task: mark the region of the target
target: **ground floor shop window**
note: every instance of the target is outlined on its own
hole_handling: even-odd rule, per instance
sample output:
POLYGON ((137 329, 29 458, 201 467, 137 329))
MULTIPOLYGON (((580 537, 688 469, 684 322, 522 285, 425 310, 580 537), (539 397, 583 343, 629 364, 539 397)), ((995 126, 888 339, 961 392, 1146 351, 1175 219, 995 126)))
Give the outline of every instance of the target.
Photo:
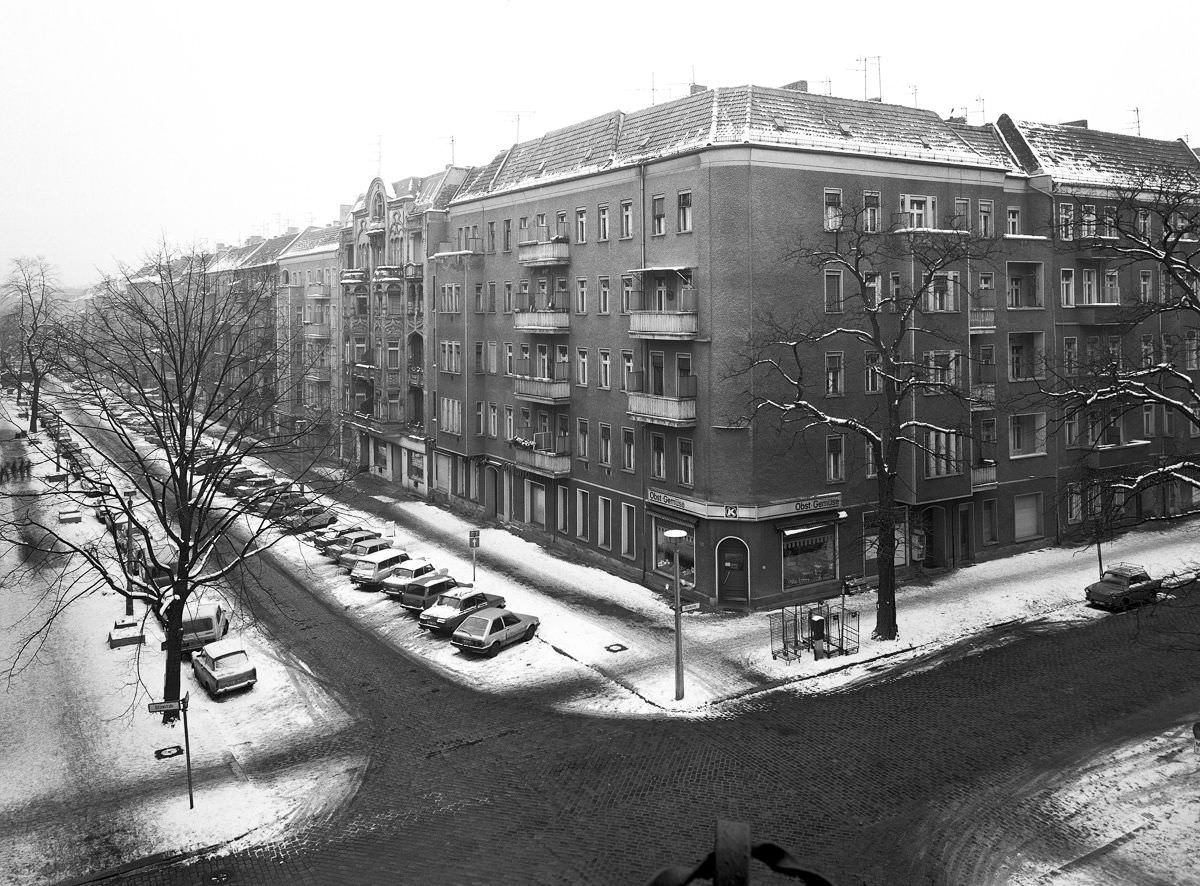
POLYGON ((439 453, 435 457, 435 476, 437 489, 443 492, 449 492, 452 472, 452 463, 449 455, 439 453))
POLYGON ((419 481, 424 480, 424 464, 425 456, 422 454, 409 452, 408 457, 408 464, 407 475, 410 480, 419 481))
POLYGON ((681 529, 688 533, 687 537, 678 543, 680 584, 686 587, 695 586, 695 532, 689 527, 654 517, 652 524, 655 572, 673 578, 675 545, 663 534, 668 530, 681 529))
POLYGON ((545 489, 542 485, 526 481, 525 510, 527 522, 538 525, 544 528, 546 520, 545 511, 545 489))
POLYGON ((835 579, 837 575, 837 535, 835 526, 828 524, 785 530, 782 548, 783 588, 792 588, 835 579))

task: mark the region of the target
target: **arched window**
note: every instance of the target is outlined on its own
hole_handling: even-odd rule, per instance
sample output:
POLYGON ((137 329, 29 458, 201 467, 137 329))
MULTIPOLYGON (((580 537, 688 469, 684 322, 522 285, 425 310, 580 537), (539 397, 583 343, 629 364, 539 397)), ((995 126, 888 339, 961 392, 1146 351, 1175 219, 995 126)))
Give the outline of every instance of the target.
POLYGON ((283 285, 289 285, 290 282, 289 271, 285 269, 282 272, 281 276, 283 285))
POLYGON ((372 217, 376 219, 385 219, 384 201, 382 195, 377 194, 375 200, 373 215, 372 217))

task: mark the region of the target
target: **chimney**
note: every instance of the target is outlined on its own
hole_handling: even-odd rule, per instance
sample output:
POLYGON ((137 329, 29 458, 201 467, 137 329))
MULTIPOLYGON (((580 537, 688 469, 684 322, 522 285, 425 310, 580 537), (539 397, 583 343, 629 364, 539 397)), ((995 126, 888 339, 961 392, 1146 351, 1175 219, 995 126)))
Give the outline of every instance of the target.
POLYGON ((964 116, 951 116, 947 118, 947 123, 966 124, 968 119, 964 116))
POLYGON ((694 95, 708 91, 708 88, 705 86, 700 84, 692 83, 690 86, 690 90, 689 94, 694 95))
POLYGON ((785 85, 781 88, 789 90, 807 93, 808 91, 808 80, 799 80, 785 85))
POLYGON ((299 232, 299 228, 294 226, 289 226, 286 230, 286 235, 294 235, 299 232))
POLYGON ((352 206, 348 204, 339 204, 339 215, 341 222, 340 221, 341 226, 345 226, 349 225, 351 212, 352 212, 352 206))
POLYGON ((1080 120, 1067 121, 1059 125, 1085 129, 1089 129, 1087 119, 1078 119, 1080 120))
POLYGON ((253 235, 248 237, 245 242, 245 246, 248 247, 255 246, 264 242, 263 236, 253 235))
POLYGON ((227 248, 225 243, 219 242, 216 245, 216 249, 219 251, 225 250, 227 248))

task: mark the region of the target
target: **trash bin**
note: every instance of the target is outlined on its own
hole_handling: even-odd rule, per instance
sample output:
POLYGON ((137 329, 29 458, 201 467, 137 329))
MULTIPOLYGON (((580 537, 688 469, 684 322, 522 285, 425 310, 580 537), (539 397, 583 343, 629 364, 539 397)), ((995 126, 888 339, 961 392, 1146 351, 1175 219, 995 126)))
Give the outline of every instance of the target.
POLYGON ((825 617, 814 613, 810 613, 809 618, 809 631, 811 640, 815 643, 825 640, 826 634, 826 622, 825 617))

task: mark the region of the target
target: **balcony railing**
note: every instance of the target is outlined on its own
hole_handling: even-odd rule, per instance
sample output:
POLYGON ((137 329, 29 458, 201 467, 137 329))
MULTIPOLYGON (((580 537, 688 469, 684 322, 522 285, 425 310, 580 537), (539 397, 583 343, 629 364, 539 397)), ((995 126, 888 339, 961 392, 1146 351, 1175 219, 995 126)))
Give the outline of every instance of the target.
POLYGON ((552 478, 558 478, 570 474, 571 458, 568 439, 564 437, 556 437, 548 432, 534 434, 534 447, 530 449, 518 447, 515 451, 516 464, 528 471, 552 478))
POLYGON ((330 338, 331 332, 331 327, 329 322, 305 321, 303 325, 303 334, 305 338, 318 339, 326 339, 330 338))
POLYGON ((995 329, 995 308, 991 307, 970 308, 970 327, 972 330, 979 329, 995 329))
POLYGON ((331 378, 331 368, 328 366, 310 366, 305 369, 304 374, 305 379, 318 382, 329 382, 331 378))
POLYGON ((402 266, 381 266, 376 267, 373 277, 374 281, 379 282, 398 282, 403 279, 404 271, 402 266))
POLYGON ((565 306, 561 308, 546 308, 538 310, 520 310, 514 313, 514 329, 522 331, 553 334, 570 332, 570 315, 565 306))
POLYGON ((514 396, 524 400, 554 405, 566 402, 570 399, 570 381, 566 368, 556 364, 550 376, 516 375, 515 380, 514 396))
POLYGON ((644 293, 642 307, 633 308, 630 317, 629 335, 636 338, 686 340, 695 338, 698 331, 697 293, 693 287, 684 287, 678 294, 672 293, 658 304, 656 293, 644 293))
POLYGON ((414 387, 419 387, 423 386, 423 381, 424 375, 422 367, 418 366, 410 366, 408 369, 408 385, 414 387))
POLYGON ((331 286, 327 283, 309 283, 306 287, 306 297, 311 298, 331 298, 331 286))
POLYGON ((971 469, 971 489, 982 489, 987 487, 996 485, 996 463, 977 465, 971 469))
POLYGON ((971 405, 972 409, 989 409, 994 407, 995 403, 995 383, 978 383, 971 385, 970 391, 971 405))
POLYGON ((537 242, 518 245, 518 263, 527 267, 545 267, 562 265, 569 263, 570 253, 569 243, 563 239, 546 242, 537 242))
POLYGON ((367 282, 367 270, 359 268, 357 269, 346 269, 341 271, 340 278, 341 285, 364 284, 367 282))
POLYGON ((677 378, 673 387, 664 386, 663 390, 650 393, 643 390, 643 372, 632 373, 628 396, 627 413, 637 421, 674 427, 690 427, 696 424, 696 401, 698 385, 697 376, 686 376, 677 378))

